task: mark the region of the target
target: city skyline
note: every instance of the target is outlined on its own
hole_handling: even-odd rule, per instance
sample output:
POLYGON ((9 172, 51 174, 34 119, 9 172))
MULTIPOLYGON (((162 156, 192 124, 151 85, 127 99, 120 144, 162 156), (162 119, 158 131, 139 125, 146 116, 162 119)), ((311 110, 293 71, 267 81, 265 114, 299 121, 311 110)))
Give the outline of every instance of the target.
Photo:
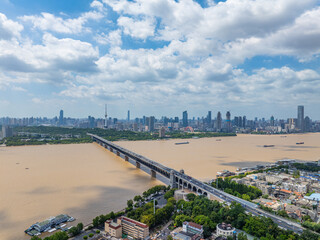
POLYGON ((319 61, 320 45, 320 11, 319 2, 314 0, 297 1, 289 0, 273 0, 215 1, 211 0, 185 1, 163 0, 149 1, 103 0, 35 1, 22 2, 15 0, 3 0, 0 4, 0 116, 20 117, 29 116, 55 116, 61 108, 72 117, 90 116, 103 117, 104 103, 108 103, 110 115, 123 119, 130 108, 131 118, 145 114, 152 116, 174 115, 187 109, 190 116, 202 116, 209 110, 215 112, 220 111, 224 115, 226 111, 239 115, 245 113, 249 118, 274 116, 280 118, 296 115, 295 107, 303 104, 311 119, 320 119, 319 103, 320 87, 319 61))

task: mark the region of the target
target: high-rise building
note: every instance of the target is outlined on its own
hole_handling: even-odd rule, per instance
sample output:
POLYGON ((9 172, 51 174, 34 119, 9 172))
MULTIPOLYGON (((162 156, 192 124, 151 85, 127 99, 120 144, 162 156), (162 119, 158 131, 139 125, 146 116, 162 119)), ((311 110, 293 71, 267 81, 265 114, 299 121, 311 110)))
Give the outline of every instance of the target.
POLYGON ((152 132, 154 131, 155 121, 155 117, 153 116, 152 115, 149 119, 149 131, 152 132))
POLYGON ((128 110, 127 116, 127 120, 129 123, 130 119, 130 110, 128 110))
POLYGON ((311 130, 312 123, 310 122, 312 122, 310 118, 307 116, 306 116, 304 120, 304 130, 307 131, 307 132, 311 130))
POLYGON ((270 124, 271 126, 275 126, 275 123, 274 116, 271 116, 270 120, 270 124))
POLYGON ((246 123, 247 119, 246 121, 246 116, 243 116, 242 121, 242 127, 245 128, 246 128, 246 123))
POLYGON ((159 136, 160 138, 164 138, 165 137, 165 133, 166 131, 165 127, 161 127, 159 130, 159 136))
POLYGON ((188 125, 188 115, 187 111, 184 111, 183 114, 183 120, 182 118, 183 122, 182 120, 183 126, 183 127, 187 127, 188 125))
POLYGON ((231 116, 230 111, 227 111, 226 116, 226 122, 227 132, 231 132, 232 131, 231 126, 231 116))
POLYGON ((3 125, 2 128, 2 136, 3 138, 12 137, 13 135, 13 131, 11 127, 9 126, 7 126, 3 125))
POLYGON ((59 124, 60 126, 64 125, 64 115, 63 110, 60 110, 59 120, 59 124))
POLYGON ((207 119, 207 123, 208 127, 211 127, 212 123, 212 116, 211 111, 208 111, 207 119))
POLYGON ((221 114, 219 111, 217 114, 216 127, 217 131, 221 131, 222 125, 222 119, 221 114))
POLYGON ((297 123, 297 128, 301 130, 302 131, 304 131, 304 106, 300 105, 302 106, 298 106, 298 110, 297 123))

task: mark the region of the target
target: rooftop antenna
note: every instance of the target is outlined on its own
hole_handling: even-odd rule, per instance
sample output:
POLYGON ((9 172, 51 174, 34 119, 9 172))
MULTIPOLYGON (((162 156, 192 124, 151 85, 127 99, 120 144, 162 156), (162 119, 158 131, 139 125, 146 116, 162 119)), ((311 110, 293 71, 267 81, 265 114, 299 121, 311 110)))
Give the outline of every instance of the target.
POLYGON ((107 104, 105 104, 105 128, 108 128, 108 124, 107 113, 107 104))

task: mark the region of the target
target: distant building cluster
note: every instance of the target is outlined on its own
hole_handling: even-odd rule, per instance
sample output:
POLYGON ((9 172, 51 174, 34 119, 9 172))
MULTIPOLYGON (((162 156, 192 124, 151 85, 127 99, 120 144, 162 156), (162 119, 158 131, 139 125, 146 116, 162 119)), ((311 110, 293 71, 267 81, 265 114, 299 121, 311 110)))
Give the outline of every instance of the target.
POLYGON ((277 119, 273 116, 268 119, 263 118, 250 120, 245 116, 234 116, 233 119, 229 110, 224 115, 219 110, 214 118, 211 110, 206 117, 190 118, 187 111, 183 111, 181 120, 178 116, 171 118, 164 116, 157 120, 154 116, 144 116, 140 118, 131 119, 129 110, 125 119, 112 118, 108 116, 106 106, 104 118, 96 118, 89 116, 86 118, 70 118, 64 116, 64 111, 60 110, 58 117, 51 118, 12 118, 6 117, 0 118, 0 125, 5 126, 37 126, 41 125, 48 126, 60 126, 84 128, 106 128, 120 130, 127 130, 143 132, 158 132, 161 137, 164 137, 166 132, 179 131, 184 131, 188 132, 197 131, 223 132, 227 133, 236 132, 248 133, 252 132, 267 133, 271 134, 276 133, 314 132, 320 132, 320 121, 312 121, 309 117, 304 115, 304 106, 298 106, 296 118, 281 119, 277 119))

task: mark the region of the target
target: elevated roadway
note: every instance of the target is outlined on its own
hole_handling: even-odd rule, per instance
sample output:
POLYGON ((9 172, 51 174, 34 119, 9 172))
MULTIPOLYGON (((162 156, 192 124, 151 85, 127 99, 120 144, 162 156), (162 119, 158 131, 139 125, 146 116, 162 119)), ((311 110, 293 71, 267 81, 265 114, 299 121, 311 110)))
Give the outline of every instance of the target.
POLYGON ((239 203, 249 212, 256 216, 262 216, 271 218, 273 221, 281 227, 298 233, 302 233, 303 229, 300 224, 291 221, 268 212, 259 209, 257 205, 253 203, 234 196, 223 191, 219 190, 192 177, 184 173, 184 171, 177 171, 171 168, 165 166, 141 155, 133 152, 118 145, 114 144, 114 143, 96 135, 89 134, 93 140, 102 146, 121 157, 122 157, 127 161, 132 160, 139 169, 142 165, 150 170, 150 174, 152 177, 156 177, 156 174, 160 174, 165 178, 169 180, 171 187, 176 188, 185 188, 197 193, 208 197, 212 196, 216 198, 220 199, 228 204, 231 204, 231 202, 235 202, 239 203))

